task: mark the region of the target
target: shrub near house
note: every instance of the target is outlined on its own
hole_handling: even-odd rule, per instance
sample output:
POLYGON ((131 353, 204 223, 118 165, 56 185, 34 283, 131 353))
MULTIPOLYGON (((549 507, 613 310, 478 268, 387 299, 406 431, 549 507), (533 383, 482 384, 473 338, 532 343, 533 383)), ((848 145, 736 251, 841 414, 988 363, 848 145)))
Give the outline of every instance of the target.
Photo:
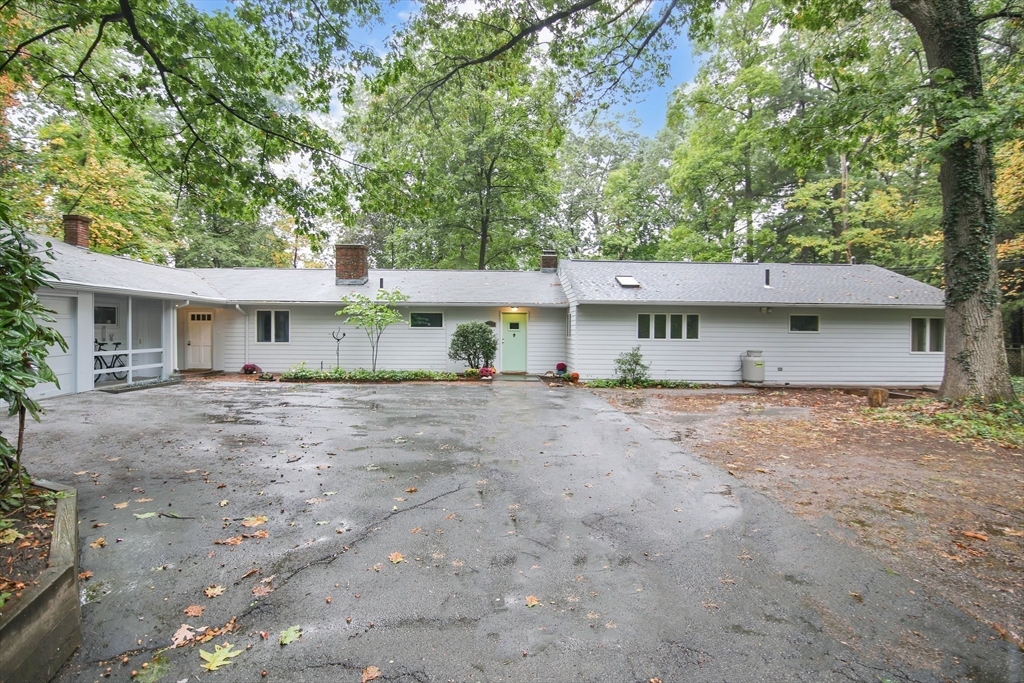
POLYGON ((466 362, 468 368, 477 368, 490 367, 497 353, 497 340, 491 328, 482 322, 466 322, 458 325, 452 336, 448 355, 451 360, 466 362))

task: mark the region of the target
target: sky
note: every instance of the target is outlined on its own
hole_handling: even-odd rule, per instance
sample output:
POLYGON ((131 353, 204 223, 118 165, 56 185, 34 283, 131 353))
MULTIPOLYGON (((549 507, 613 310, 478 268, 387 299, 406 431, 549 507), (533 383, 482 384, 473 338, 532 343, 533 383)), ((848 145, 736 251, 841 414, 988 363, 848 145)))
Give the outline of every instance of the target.
MULTIPOLYGON (((676 87, 693 80, 699 65, 684 34, 676 37, 676 46, 670 57, 670 76, 663 85, 654 85, 645 92, 635 94, 627 101, 614 104, 610 109, 613 113, 625 116, 633 115, 638 121, 637 132, 652 138, 665 124, 668 102, 676 87)), ((353 41, 372 46, 380 52, 384 50, 386 40, 393 28, 401 24, 416 11, 417 4, 412 0, 397 0, 391 4, 386 4, 382 22, 369 28, 354 28, 350 37, 353 41)), ((205 11, 213 11, 228 8, 228 0, 191 0, 192 4, 205 11)), ((474 0, 462 0, 467 4, 474 0)))

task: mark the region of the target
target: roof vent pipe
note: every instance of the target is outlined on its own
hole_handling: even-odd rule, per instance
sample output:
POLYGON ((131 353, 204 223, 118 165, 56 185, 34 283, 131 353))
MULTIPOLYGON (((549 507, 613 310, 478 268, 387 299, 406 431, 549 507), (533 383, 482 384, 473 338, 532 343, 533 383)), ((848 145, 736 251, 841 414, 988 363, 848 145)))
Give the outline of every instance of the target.
POLYGON ((770 269, 765 269, 765 281, 764 286, 767 288, 771 287, 770 280, 770 269))

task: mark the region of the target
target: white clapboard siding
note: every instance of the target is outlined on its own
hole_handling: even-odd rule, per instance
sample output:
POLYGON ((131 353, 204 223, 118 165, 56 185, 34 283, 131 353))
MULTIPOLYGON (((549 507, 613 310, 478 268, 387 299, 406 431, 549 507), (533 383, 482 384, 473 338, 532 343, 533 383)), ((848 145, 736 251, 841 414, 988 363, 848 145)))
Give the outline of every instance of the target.
POLYGON ((748 348, 764 351, 766 381, 798 384, 899 385, 940 384, 945 362, 942 353, 910 353, 911 317, 941 317, 942 312, 883 309, 825 309, 773 307, 768 314, 755 307, 686 307, 579 305, 573 340, 575 348, 574 367, 584 378, 615 377, 615 358, 639 345, 653 378, 715 383, 733 383, 741 381, 741 356, 748 348), (636 330, 638 313, 700 314, 700 338, 696 340, 638 340, 636 330), (794 313, 820 315, 820 333, 790 333, 789 316, 794 313))
POLYGON ((554 372, 559 362, 565 362, 566 342, 565 330, 566 308, 531 308, 529 312, 527 335, 527 360, 528 372, 532 374, 543 374, 549 371, 554 372))
MULTIPOLYGON (((340 366, 346 369, 371 368, 371 349, 365 331, 344 323, 345 316, 335 316, 336 306, 288 306, 268 307, 246 306, 242 308, 249 314, 247 336, 244 330, 247 319, 233 309, 218 310, 215 316, 214 355, 215 368, 233 372, 238 371, 245 362, 245 336, 249 339, 248 361, 270 372, 281 372, 301 362, 314 369, 332 368, 337 364, 336 344, 330 333, 340 330, 345 336, 340 345, 340 366), (290 314, 290 341, 286 343, 256 343, 255 338, 256 310, 288 310, 290 314)), ((448 358, 449 339, 459 323, 471 321, 493 321, 500 326, 500 309, 467 307, 416 307, 416 312, 441 312, 444 324, 439 328, 413 328, 406 324, 397 324, 387 328, 381 337, 377 369, 415 369, 461 371, 465 366, 448 358)), ((541 373, 553 368, 564 357, 564 309, 521 309, 529 312, 528 335, 528 372, 541 373)), ((400 307, 405 320, 409 320, 410 307, 400 307)))

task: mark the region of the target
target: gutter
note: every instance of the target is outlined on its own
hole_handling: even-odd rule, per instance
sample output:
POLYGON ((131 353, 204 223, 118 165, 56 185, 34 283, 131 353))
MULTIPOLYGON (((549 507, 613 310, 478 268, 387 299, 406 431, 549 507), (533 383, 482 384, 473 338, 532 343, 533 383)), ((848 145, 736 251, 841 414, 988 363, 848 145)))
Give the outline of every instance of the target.
POLYGON ((235 304, 235 309, 245 317, 244 328, 244 364, 249 364, 249 348, 248 325, 248 321, 249 315, 241 308, 239 304, 235 304))

